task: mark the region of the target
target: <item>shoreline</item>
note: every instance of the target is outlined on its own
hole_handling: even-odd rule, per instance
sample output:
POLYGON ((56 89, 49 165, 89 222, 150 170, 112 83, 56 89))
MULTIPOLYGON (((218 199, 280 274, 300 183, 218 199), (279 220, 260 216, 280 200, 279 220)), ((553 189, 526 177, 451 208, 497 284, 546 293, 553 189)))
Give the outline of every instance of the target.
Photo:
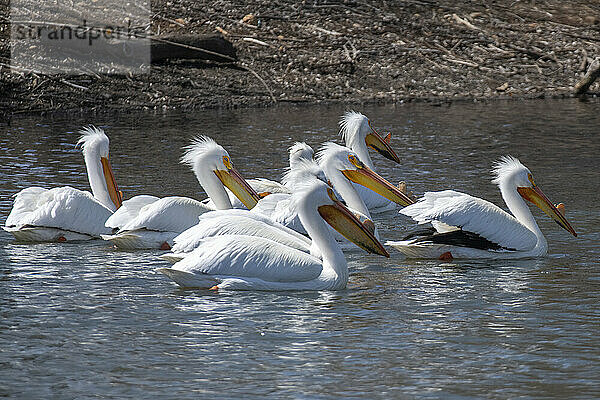
MULTIPOLYGON (((13 116, 79 112, 170 110, 190 111, 203 109, 268 107, 277 104, 393 104, 419 102, 438 104, 468 101, 523 100, 546 98, 574 98, 573 88, 600 53, 600 6, 581 0, 568 1, 548 0, 538 5, 507 1, 482 5, 460 0, 449 6, 427 1, 409 1, 396 4, 352 2, 329 4, 281 2, 274 6, 269 1, 201 3, 185 0, 176 4, 155 0, 152 4, 152 31, 165 35, 218 35, 233 46, 236 63, 205 60, 175 59, 153 63, 148 74, 130 76, 108 75, 48 76, 32 72, 14 73, 9 72, 10 42, 6 25, 0 29, 0 119, 9 119, 13 116)), ((588 90, 594 97, 600 93, 600 85, 597 81, 588 90)))

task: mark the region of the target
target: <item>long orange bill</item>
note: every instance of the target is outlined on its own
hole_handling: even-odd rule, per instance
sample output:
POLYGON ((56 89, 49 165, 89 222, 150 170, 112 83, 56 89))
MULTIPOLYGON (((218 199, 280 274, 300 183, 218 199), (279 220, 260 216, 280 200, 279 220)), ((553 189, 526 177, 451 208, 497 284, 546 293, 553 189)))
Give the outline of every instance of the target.
POLYGON ((401 163, 399 158, 391 147, 389 143, 391 136, 391 132, 384 140, 371 126, 371 132, 366 136, 365 141, 367 145, 375 150, 385 157, 400 164, 401 163))
POLYGON ((259 194, 255 191, 239 173, 234 167, 225 171, 221 170, 216 170, 214 171, 217 176, 226 187, 233 192, 236 197, 249 209, 253 208, 261 198, 259 194))
POLYGON ((525 199, 529 201, 538 207, 562 227, 577 238, 577 234, 565 217, 544 194, 538 186, 532 187, 518 187, 517 190, 520 195, 525 199))
POLYGON ((110 197, 112 201, 115 205, 117 209, 122 205, 122 192, 119 191, 112 169, 111 165, 108 158, 101 157, 101 162, 108 192, 110 197))
POLYGON ((389 258, 389 254, 384 247, 369 230, 364 226, 360 222, 353 213, 348 210, 340 201, 334 200, 334 205, 323 205, 318 207, 318 211, 322 218, 337 231, 353 243, 367 252, 384 256, 389 258))
POLYGON ((405 206, 414 204, 414 201, 396 187, 365 165, 360 168, 355 170, 342 170, 341 172, 351 181, 366 187, 395 203, 405 206))

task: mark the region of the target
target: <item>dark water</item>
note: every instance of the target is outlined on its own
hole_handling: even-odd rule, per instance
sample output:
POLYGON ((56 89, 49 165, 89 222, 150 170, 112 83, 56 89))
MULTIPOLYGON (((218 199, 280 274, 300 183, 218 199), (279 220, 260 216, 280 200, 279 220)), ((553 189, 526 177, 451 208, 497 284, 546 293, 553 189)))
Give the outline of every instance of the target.
MULTIPOLYGON (((348 289, 340 292, 276 293, 184 291, 153 270, 167 264, 157 258, 159 251, 124 252, 111 249, 101 241, 78 244, 19 244, 0 231, 0 395, 18 398, 282 398, 600 398, 600 315, 599 226, 600 110, 599 102, 539 101, 444 106, 414 105, 362 108, 380 130, 394 132, 393 144, 404 164, 399 167, 376 155, 377 171, 394 182, 405 180, 416 193, 450 188, 483 197, 503 206, 498 190, 490 183, 490 164, 503 154, 513 154, 531 169, 539 186, 553 201, 566 203, 567 216, 580 235, 574 239, 537 209, 533 211, 550 244, 548 257, 529 260, 449 263, 406 260, 392 250, 390 259, 354 252, 348 254, 351 275, 348 289)), ((209 134, 227 149, 242 175, 278 178, 287 162, 286 148, 299 139, 314 145, 336 138, 338 118, 344 108, 289 108, 261 110, 207 111, 187 114, 50 117, 14 119, 10 126, 0 125, 0 222, 2 226, 11 207, 10 195, 31 185, 88 187, 82 156, 74 147, 78 128, 91 122, 105 127, 111 139, 111 161, 125 198, 138 194, 204 196, 188 168, 177 163, 183 147, 194 134, 209 134)), ((411 223, 393 212, 375 217, 385 239, 399 238, 411 223)))

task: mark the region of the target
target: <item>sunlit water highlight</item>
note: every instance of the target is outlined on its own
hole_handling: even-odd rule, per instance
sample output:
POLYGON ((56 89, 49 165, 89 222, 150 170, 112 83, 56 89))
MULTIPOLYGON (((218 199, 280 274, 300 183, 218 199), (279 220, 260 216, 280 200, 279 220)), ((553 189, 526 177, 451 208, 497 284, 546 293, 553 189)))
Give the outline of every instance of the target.
MULTIPOLYGON (((380 131, 393 131, 393 144, 404 165, 399 166, 374 155, 377 171, 394 183, 404 179, 417 194, 430 190, 456 189, 504 205, 498 191, 490 182, 490 164, 503 154, 513 154, 531 169, 538 184, 553 201, 566 203, 567 215, 580 236, 575 239, 536 209, 534 213, 549 242, 549 256, 530 260, 453 262, 407 260, 391 249, 390 260, 356 251, 347 254, 351 275, 348 289, 340 292, 294 293, 236 293, 181 290, 153 269, 169 265, 157 258, 161 251, 119 252, 101 241, 73 244, 19 244, 0 231, 0 395, 22 398, 262 398, 268 395, 278 398, 588 398, 600 396, 600 338, 599 208, 600 115, 598 102, 540 101, 441 106, 413 105, 362 108, 380 131)), ((279 178, 287 162, 287 148, 295 141, 304 140, 314 147, 327 140, 337 140, 337 121, 344 108, 276 108, 264 110, 210 111, 180 114, 157 114, 20 118, 0 127, 0 225, 11 210, 11 195, 28 186, 88 188, 81 152, 74 148, 79 127, 92 123, 103 126, 111 139, 111 163, 126 198, 138 194, 204 196, 191 172, 178 162, 182 148, 196 134, 209 134, 228 150, 237 168, 246 177, 279 178)), ((394 212, 374 217, 384 239, 400 238, 413 223, 394 212)))

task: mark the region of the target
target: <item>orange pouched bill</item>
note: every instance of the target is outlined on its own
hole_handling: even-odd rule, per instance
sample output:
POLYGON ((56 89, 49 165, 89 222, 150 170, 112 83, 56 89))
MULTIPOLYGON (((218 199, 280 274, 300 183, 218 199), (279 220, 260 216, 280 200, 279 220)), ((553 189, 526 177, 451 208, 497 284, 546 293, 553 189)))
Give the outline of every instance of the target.
POLYGON ((517 190, 520 195, 525 199, 536 205, 539 208, 562 227, 576 237, 577 235, 574 229, 567 220, 563 213, 548 199, 537 185, 530 187, 518 187, 517 190))
POLYGON ((362 224, 351 211, 335 198, 332 190, 328 188, 328 194, 334 203, 331 205, 323 205, 318 207, 318 211, 322 218, 337 231, 353 243, 362 249, 370 253, 378 254, 389 258, 389 254, 384 247, 369 229, 362 224))
POLYGON ((112 169, 111 165, 108 158, 101 157, 101 162, 108 192, 111 199, 115 205, 117 209, 122 205, 122 192, 119 191, 112 169))

